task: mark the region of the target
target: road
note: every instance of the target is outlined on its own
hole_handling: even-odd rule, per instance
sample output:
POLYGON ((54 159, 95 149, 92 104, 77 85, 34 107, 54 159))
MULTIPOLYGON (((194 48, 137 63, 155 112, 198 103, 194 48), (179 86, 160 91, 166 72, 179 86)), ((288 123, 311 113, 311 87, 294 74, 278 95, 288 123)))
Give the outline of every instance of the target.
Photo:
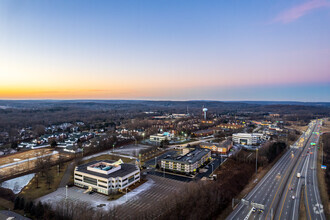
POLYGON ((306 215, 308 219, 318 219, 325 220, 324 212, 321 211, 322 207, 319 193, 316 173, 317 157, 317 143, 319 138, 320 122, 318 119, 315 127, 314 132, 311 132, 310 137, 307 142, 302 154, 294 170, 291 174, 290 179, 287 183, 283 193, 278 207, 276 212, 275 219, 298 219, 299 215, 299 206, 300 202, 304 202, 306 207, 306 215), (305 193, 305 198, 300 198, 302 189, 305 193), (301 173, 301 178, 297 178, 297 173, 301 173), (310 144, 315 142, 315 145, 310 144))
MULTIPOLYGON (((297 161, 299 161, 304 148, 302 146, 297 148, 292 148, 286 152, 284 154, 264 177, 249 194, 244 197, 245 202, 241 201, 234 211, 229 215, 227 219, 273 219, 276 209, 281 198, 285 186, 292 172, 295 168, 297 161), (264 213, 251 213, 251 202, 263 205, 264 207, 264 213)), ((308 138, 306 140, 305 133, 296 141, 299 142, 301 138, 304 138, 304 146, 306 146, 308 138)), ((316 126, 312 122, 309 125, 309 130, 313 130, 316 126)), ((311 132, 307 136, 313 133, 311 132)))

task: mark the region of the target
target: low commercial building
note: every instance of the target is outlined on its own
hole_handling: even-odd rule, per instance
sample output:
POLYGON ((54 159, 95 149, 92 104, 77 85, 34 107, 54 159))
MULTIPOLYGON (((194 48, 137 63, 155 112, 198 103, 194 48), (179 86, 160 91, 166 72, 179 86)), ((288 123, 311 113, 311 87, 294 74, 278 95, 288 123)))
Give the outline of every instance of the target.
POLYGON ((161 160, 161 168, 169 171, 187 174, 191 174, 196 172, 199 167, 211 158, 211 150, 207 149, 202 149, 198 148, 182 156, 170 156, 166 157, 161 160))
POLYGON ((245 145, 256 145, 260 143, 264 138, 264 134, 258 133, 237 133, 232 135, 232 139, 234 143, 245 145))
POLYGON ((209 149, 213 152, 211 153, 223 154, 227 154, 231 148, 232 146, 232 141, 230 140, 226 140, 220 143, 214 143, 204 142, 200 144, 201 149, 202 148, 209 149))
POLYGON ((207 130, 201 130, 193 132, 192 131, 192 136, 201 137, 209 136, 213 134, 214 134, 214 130, 210 129, 205 129, 207 130))
POLYGON ((138 166, 133 164, 128 164, 124 163, 120 160, 116 162, 108 160, 103 160, 99 161, 94 161, 75 167, 74 176, 74 185, 108 195, 112 192, 119 190, 120 191, 140 180, 140 170, 138 166))
POLYGON ((151 135, 149 140, 152 142, 159 143, 166 140, 171 141, 174 136, 173 134, 168 132, 164 132, 164 133, 153 135, 151 135))
POLYGON ((242 124, 221 124, 216 127, 219 127, 223 129, 237 129, 244 128, 244 125, 242 124))

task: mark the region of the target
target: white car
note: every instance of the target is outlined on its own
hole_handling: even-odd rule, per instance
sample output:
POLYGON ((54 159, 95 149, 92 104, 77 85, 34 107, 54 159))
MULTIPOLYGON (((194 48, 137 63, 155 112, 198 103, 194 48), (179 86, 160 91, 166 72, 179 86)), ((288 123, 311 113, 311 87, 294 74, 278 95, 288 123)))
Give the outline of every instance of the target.
POLYGON ((292 197, 293 201, 295 198, 294 194, 292 197))

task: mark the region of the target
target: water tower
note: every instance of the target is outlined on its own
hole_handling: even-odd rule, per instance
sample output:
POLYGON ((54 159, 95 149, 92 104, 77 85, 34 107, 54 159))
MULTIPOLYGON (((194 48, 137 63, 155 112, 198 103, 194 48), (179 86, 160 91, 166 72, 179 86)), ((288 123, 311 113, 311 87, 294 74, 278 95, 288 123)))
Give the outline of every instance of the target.
POLYGON ((204 119, 205 120, 206 120, 207 114, 208 109, 204 107, 203 106, 204 119))

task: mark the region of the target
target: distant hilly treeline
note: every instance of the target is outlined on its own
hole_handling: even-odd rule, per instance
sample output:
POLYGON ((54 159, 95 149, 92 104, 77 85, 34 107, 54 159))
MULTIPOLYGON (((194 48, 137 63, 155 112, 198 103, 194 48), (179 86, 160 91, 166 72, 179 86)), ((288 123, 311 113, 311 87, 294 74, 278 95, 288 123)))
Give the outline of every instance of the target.
POLYGON ((277 102, 231 102, 209 101, 162 101, 118 100, 0 100, 0 131, 7 130, 13 128, 18 128, 40 124, 47 125, 65 122, 70 122, 81 121, 88 123, 98 121, 112 121, 117 122, 126 119, 141 117, 146 117, 145 112, 155 112, 154 115, 181 113, 188 113, 196 115, 201 115, 203 106, 208 108, 209 115, 214 114, 228 114, 240 116, 252 116, 257 119, 271 113, 275 113, 284 114, 291 118, 286 119, 291 120, 302 119, 307 121, 314 117, 324 117, 330 115, 330 103, 277 102))

